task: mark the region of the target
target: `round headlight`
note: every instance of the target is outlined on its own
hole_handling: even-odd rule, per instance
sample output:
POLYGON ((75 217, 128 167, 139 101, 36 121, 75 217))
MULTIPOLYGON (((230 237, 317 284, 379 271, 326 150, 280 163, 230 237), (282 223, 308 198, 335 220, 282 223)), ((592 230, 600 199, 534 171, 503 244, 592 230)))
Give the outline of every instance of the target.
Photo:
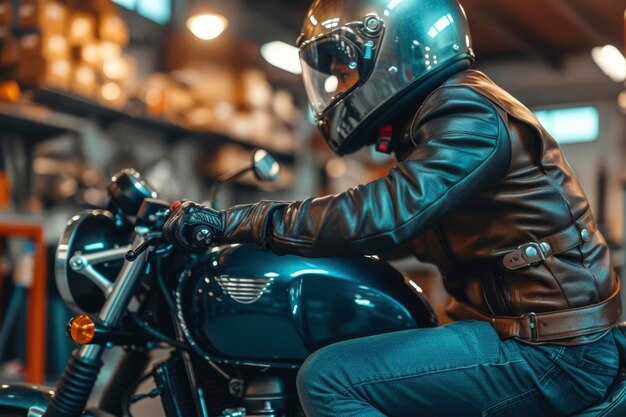
POLYGON ((73 310, 78 313, 96 313, 101 309, 123 264, 125 252, 130 249, 130 243, 133 229, 127 222, 116 222, 113 214, 105 210, 86 210, 75 215, 68 223, 58 243, 55 258, 55 277, 58 290, 65 303, 73 310))

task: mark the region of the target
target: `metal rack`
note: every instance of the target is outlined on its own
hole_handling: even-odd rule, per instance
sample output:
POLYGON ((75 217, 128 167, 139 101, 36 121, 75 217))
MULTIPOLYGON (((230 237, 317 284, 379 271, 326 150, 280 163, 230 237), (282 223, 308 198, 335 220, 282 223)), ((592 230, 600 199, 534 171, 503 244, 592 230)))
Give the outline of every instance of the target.
POLYGON ((26 351, 26 382, 34 384, 40 384, 44 383, 45 368, 46 323, 47 291, 47 273, 46 250, 43 223, 30 216, 12 216, 0 214, 0 236, 12 238, 23 238, 31 240, 35 246, 34 258, 33 283, 28 292, 27 304, 26 331, 27 338, 26 351))
MULTIPOLYGON (((69 115, 92 118, 104 125, 115 122, 124 122, 139 127, 160 132, 171 142, 182 139, 196 140, 205 144, 209 143, 218 146, 228 144, 238 145, 251 150, 260 146, 257 144, 241 140, 215 131, 191 129, 166 121, 168 120, 147 116, 135 116, 123 111, 102 105, 95 101, 67 92, 47 87, 34 90, 34 100, 38 103, 46 105, 65 115, 69 115)), ((283 152, 268 148, 278 159, 284 162, 293 162, 295 158, 292 154, 283 152)))

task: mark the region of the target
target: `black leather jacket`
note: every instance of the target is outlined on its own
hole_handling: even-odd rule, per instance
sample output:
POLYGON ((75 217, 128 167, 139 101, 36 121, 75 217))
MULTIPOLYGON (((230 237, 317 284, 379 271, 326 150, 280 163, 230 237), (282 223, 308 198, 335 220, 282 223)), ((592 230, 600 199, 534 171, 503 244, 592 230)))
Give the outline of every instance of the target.
POLYGON ((226 212, 225 241, 230 242, 256 242, 276 252, 318 257, 380 254, 408 241, 419 259, 435 263, 442 271, 446 288, 456 298, 492 315, 517 316, 531 312, 540 313, 586 306, 606 300, 617 288, 618 279, 610 265, 607 244, 595 225, 584 193, 556 143, 529 110, 479 71, 467 70, 448 80, 425 99, 396 152, 399 163, 385 177, 338 194, 291 203, 264 202, 234 207, 226 212), (537 242, 573 225, 586 230, 586 240, 531 266, 510 269, 503 266, 503 255, 528 242, 537 242))

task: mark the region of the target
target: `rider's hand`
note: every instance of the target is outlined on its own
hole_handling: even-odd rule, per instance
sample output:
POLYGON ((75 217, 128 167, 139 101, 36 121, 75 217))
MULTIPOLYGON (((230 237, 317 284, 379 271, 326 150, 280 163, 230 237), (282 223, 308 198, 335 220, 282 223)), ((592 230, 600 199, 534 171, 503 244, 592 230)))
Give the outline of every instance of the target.
POLYGON ((204 250, 212 244, 217 244, 223 235, 224 229, 224 212, 215 210, 190 201, 186 201, 182 203, 177 202, 172 205, 172 212, 165 224, 163 228, 163 232, 166 239, 176 247, 182 250, 187 251, 196 252, 204 250))

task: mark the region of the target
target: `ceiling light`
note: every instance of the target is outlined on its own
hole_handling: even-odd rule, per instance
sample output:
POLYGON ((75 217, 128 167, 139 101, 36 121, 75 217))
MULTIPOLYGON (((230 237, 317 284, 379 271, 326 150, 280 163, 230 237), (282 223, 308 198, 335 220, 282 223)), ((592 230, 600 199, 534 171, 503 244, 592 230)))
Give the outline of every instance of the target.
POLYGON ((189 18, 186 23, 188 29, 197 37, 204 40, 211 40, 217 38, 228 26, 228 21, 224 16, 213 13, 208 13, 204 14, 197 14, 190 17, 189 18))
POLYGON ((616 82, 621 82, 626 81, 626 59, 622 53, 613 45, 605 45, 607 46, 593 48, 591 53, 594 61, 607 76, 616 82))
POLYGON ((260 51, 263 58, 271 64, 286 71, 296 74, 301 74, 302 70, 300 61, 298 48, 281 41, 274 41, 269 43, 268 43, 261 46, 260 51))

